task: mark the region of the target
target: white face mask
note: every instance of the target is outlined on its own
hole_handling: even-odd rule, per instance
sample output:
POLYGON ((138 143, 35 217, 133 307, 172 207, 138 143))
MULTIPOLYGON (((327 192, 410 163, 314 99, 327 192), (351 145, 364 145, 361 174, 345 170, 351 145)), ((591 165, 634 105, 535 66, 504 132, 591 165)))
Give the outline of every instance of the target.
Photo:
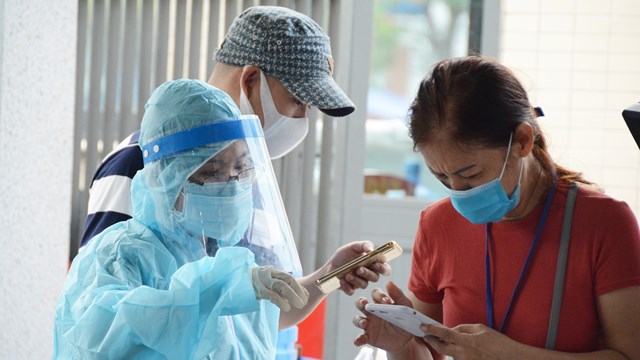
MULTIPOLYGON (((308 120, 306 117, 302 118, 293 118, 285 116, 279 113, 274 102, 264 73, 260 71, 260 96, 262 101, 265 140, 271 159, 277 159, 287 154, 303 141, 308 131, 308 120)), ((240 110, 243 115, 252 114, 256 114, 245 93, 241 87, 240 102, 240 110)))

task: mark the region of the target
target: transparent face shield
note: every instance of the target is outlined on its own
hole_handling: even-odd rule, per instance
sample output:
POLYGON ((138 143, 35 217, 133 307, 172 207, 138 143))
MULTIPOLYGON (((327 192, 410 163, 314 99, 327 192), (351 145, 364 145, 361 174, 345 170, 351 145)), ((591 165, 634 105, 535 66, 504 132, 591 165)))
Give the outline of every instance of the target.
MULTIPOLYGON (((302 276, 302 270, 295 244, 258 118, 251 114, 240 119, 219 122, 189 130, 184 139, 174 138, 177 142, 184 141, 183 145, 170 145, 181 150, 172 155, 176 157, 192 157, 196 154, 207 153, 212 155, 194 166, 177 195, 174 208, 171 215, 180 233, 187 235, 185 241, 198 241, 200 250, 213 257, 220 248, 231 246, 245 247, 254 253, 257 265, 270 265, 297 276, 302 276), (227 133, 221 141, 220 133, 227 133), (215 142, 207 143, 208 138, 215 142), (189 149, 190 141, 194 147, 189 149)), ((153 151, 154 142, 145 147, 153 151)), ((170 144, 163 144, 166 149, 170 144)))

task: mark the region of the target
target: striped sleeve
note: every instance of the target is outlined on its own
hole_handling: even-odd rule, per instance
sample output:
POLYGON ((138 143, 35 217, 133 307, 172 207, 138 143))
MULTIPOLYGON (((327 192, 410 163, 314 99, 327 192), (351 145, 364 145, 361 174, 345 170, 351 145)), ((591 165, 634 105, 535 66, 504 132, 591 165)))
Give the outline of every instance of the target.
POLYGON ((143 166, 142 155, 138 143, 139 130, 121 142, 104 160, 94 175, 89 192, 88 214, 80 246, 84 246, 93 237, 106 228, 118 222, 128 220, 131 216, 132 210, 130 188, 132 178, 143 166))

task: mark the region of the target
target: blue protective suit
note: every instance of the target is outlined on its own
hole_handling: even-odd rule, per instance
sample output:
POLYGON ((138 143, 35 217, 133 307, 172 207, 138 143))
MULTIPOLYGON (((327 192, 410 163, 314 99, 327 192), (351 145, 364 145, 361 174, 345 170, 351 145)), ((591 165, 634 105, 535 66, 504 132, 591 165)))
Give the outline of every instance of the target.
MULTIPOLYGON (((279 315, 279 308, 266 300, 257 301, 250 279, 250 268, 256 265, 253 254, 248 248, 237 246, 220 248, 214 257, 208 257, 200 242, 190 237, 177 225, 173 208, 178 193, 190 174, 226 144, 205 146, 150 163, 134 177, 132 188, 133 218, 110 227, 95 237, 74 260, 56 309, 53 359, 204 359, 274 359, 279 315)), ((237 118, 240 114, 232 100, 223 92, 199 81, 179 80, 164 84, 155 91, 147 104, 140 139, 141 145, 154 138, 220 119, 237 118)))

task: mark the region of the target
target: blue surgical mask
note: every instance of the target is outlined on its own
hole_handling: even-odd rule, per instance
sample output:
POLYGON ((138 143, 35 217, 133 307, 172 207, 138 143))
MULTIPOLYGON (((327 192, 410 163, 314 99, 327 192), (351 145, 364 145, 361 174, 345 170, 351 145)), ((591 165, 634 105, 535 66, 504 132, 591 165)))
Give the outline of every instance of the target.
POLYGON ((448 194, 455 209, 464 217, 474 224, 483 224, 498 221, 513 209, 519 203, 520 195, 520 184, 524 162, 522 165, 517 185, 510 199, 500 181, 503 176, 509 156, 512 134, 509 140, 509 145, 507 151, 507 155, 500 174, 498 178, 468 190, 454 190, 444 187, 448 194))
POLYGON ((188 183, 184 186, 183 193, 184 198, 183 211, 179 218, 182 226, 191 234, 217 240, 218 247, 233 246, 239 242, 249 226, 254 210, 251 178, 201 184, 188 183))

